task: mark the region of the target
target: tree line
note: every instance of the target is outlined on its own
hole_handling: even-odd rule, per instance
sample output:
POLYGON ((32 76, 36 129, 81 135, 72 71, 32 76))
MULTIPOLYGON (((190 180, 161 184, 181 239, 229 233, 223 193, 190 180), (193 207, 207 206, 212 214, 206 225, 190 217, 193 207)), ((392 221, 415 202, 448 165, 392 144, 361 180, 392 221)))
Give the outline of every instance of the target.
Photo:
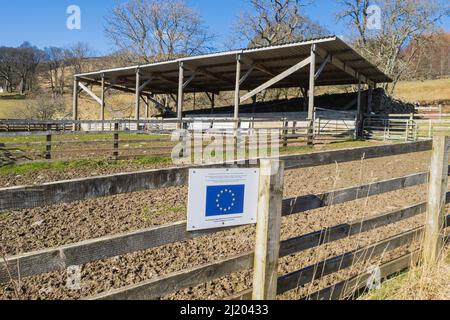
POLYGON ((45 82, 54 96, 64 94, 66 90, 66 80, 68 76, 81 72, 85 69, 87 58, 91 57, 93 52, 87 44, 82 43, 78 43, 72 46, 64 48, 56 47, 49 47, 41 49, 26 42, 18 47, 0 47, 0 86, 4 91, 9 93, 16 92, 22 94, 26 92, 31 92, 41 88, 41 83, 45 82))

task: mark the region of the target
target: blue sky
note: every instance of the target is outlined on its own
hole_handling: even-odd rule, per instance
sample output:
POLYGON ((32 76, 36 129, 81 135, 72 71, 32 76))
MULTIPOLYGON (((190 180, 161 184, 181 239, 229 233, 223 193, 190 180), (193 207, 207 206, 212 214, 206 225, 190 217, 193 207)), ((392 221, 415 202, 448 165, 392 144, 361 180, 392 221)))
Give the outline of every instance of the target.
MULTIPOLYGON (((48 46, 65 46, 78 41, 86 42, 99 54, 109 53, 113 48, 109 40, 104 35, 104 18, 115 4, 123 0, 0 0, 0 46, 18 46, 26 40, 41 48, 48 46), (67 7, 73 4, 78 5, 82 12, 82 30, 68 30, 65 25, 68 15, 66 11, 67 7)), ((240 12, 250 8, 247 2, 243 0, 186 0, 189 4, 197 9, 212 32, 218 35, 217 44, 217 49, 224 49, 220 46, 226 39, 231 30, 234 21, 240 12)), ((335 22, 335 13, 339 8, 335 0, 316 0, 314 4, 308 7, 305 12, 314 20, 319 21, 333 33, 337 35, 346 35, 346 27, 335 22)), ((445 29, 450 31, 450 18, 446 18, 444 25, 445 29)))

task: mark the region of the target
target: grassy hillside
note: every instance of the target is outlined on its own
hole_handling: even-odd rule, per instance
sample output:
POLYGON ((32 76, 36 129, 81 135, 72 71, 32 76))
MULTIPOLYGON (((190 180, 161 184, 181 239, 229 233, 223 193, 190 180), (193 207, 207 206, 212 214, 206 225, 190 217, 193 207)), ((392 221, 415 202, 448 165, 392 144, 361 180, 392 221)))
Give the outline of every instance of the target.
POLYGON ((395 91, 394 96, 399 99, 414 102, 418 101, 423 103, 443 100, 450 101, 450 77, 449 79, 435 80, 418 81, 400 82, 395 91))
POLYGON ((0 96, 0 118, 8 118, 13 117, 13 110, 18 110, 25 107, 26 103, 30 100, 28 99, 24 96, 22 96, 17 94, 1 93, 0 96))
MULTIPOLYGON (((25 106, 33 101, 33 97, 10 94, 0 94, 0 119, 11 118, 18 118, 20 114, 20 110, 25 108, 25 106)), ((126 118, 131 117, 134 111, 134 96, 127 94, 119 94, 112 96, 107 96, 107 108, 105 112, 107 119, 112 117, 112 113, 115 113, 117 117, 126 118)), ((99 119, 100 115, 100 108, 98 104, 89 97, 81 93, 79 100, 79 114, 82 119, 99 119)), ((72 93, 66 93, 65 98, 66 110, 67 114, 71 114, 72 106, 72 93)), ((62 118, 65 115, 61 115, 62 118)))

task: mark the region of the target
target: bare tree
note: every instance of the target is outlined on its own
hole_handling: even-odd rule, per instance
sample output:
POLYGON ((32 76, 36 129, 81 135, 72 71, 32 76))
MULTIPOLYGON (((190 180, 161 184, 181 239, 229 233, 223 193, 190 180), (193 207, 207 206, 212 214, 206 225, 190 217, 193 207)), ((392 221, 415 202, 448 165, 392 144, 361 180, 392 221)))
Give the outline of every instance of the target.
POLYGON ((302 13, 302 8, 312 3, 304 0, 249 0, 255 10, 251 13, 242 13, 235 26, 235 31, 240 41, 247 41, 249 47, 254 47, 272 45, 294 41, 298 41, 317 36, 323 35, 327 33, 326 29, 314 22, 302 13))
POLYGON ((19 86, 20 94, 24 94, 26 90, 32 91, 33 83, 36 72, 39 65, 43 59, 44 55, 42 51, 32 46, 28 42, 24 42, 17 50, 13 66, 16 73, 19 79, 19 86))
POLYGON ((15 48, 4 47, 0 47, 0 78, 4 84, 4 88, 5 88, 7 92, 12 92, 15 84, 15 75, 13 67, 14 62, 14 58, 16 50, 15 48))
POLYGON ((67 62, 66 60, 67 54, 65 49, 57 47, 50 47, 44 49, 45 55, 45 63, 44 65, 45 73, 50 84, 51 90, 53 95, 60 94, 64 94, 65 84, 65 70, 67 66, 67 62))
POLYGON ((56 97, 49 96, 45 95, 40 95, 34 100, 26 104, 25 108, 16 110, 13 115, 16 118, 39 120, 53 120, 58 117, 63 118, 65 115, 65 105, 64 98, 60 96, 56 97))
POLYGON ((407 47, 404 52, 404 54, 409 55, 411 50, 418 52, 412 62, 411 74, 416 78, 421 79, 430 79, 441 78, 450 75, 450 33, 441 30, 433 34, 425 36, 425 39, 419 39, 419 41, 413 40, 407 47), (420 44, 425 42, 428 44, 417 46, 417 42, 420 44))
POLYGON ((73 72, 76 74, 87 72, 88 64, 87 65, 88 58, 92 56, 94 52, 88 44, 83 42, 79 42, 71 46, 66 49, 66 58, 68 62, 73 68, 73 72))
POLYGON ((169 1, 147 0, 129 0, 128 2, 116 6, 106 20, 106 34, 122 52, 126 52, 132 61, 150 63, 156 60, 171 59, 176 57, 203 53, 211 50, 210 44, 213 38, 204 25, 198 13, 182 0, 169 1))
MULTIPOLYGON (((367 24, 370 13, 368 11, 370 4, 368 0, 339 0, 342 10, 338 15, 339 19, 346 21, 353 32, 355 46, 363 55, 374 63, 387 74, 393 78, 394 82, 389 91, 393 92, 397 84, 411 69, 411 63, 418 54, 418 48, 424 45, 427 38, 423 36, 435 32, 440 19, 449 12, 446 2, 439 0, 378 0, 377 4, 381 10, 381 30, 371 30, 367 24), (415 41, 414 50, 405 52, 405 48, 411 41, 415 41)), ((386 83, 385 90, 390 87, 386 83)))
POLYGON ((13 88, 19 87, 20 93, 24 94, 27 89, 31 92, 37 69, 43 58, 43 52, 35 47, 31 46, 27 41, 20 46, 21 47, 13 48, 4 47, 0 48, 0 78, 5 81, 7 89, 11 92, 13 88))

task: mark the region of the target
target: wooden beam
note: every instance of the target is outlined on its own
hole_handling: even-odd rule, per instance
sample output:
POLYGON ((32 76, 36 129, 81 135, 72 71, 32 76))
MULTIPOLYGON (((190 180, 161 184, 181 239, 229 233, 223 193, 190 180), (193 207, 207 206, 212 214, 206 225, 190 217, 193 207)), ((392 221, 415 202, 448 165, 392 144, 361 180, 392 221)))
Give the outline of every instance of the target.
MULTIPOLYGON (((184 69, 183 62, 179 62, 179 75, 178 86, 177 105, 177 118, 180 122, 182 119, 182 113, 184 101, 184 69)), ((182 123, 178 124, 181 125, 181 124, 182 123)))
MULTIPOLYGON (((77 121, 78 119, 78 94, 79 82, 77 78, 75 76, 74 81, 73 96, 72 115, 74 121, 77 121)), ((73 131, 76 131, 76 124, 74 124, 73 131)))
POLYGON ((281 156, 280 159, 285 161, 285 166, 287 170, 316 166, 319 162, 321 165, 353 161, 359 161, 363 157, 366 159, 397 155, 401 154, 427 151, 431 150, 432 145, 431 141, 420 141, 418 142, 412 142, 401 144, 386 145, 371 147, 365 147, 341 150, 320 152, 302 155, 288 156, 281 156))
POLYGON ((312 120, 313 119, 314 109, 315 87, 315 72, 316 54, 315 49, 316 51, 316 45, 312 45, 311 47, 310 66, 309 87, 308 96, 308 120, 312 120))
MULTIPOLYGON (((111 81, 108 85, 105 90, 105 93, 112 89, 113 89, 113 87, 117 84, 117 80, 112 80, 114 81, 111 81)), ((105 83, 106 85, 106 82, 105 83)))
POLYGON ((328 63, 331 61, 331 56, 329 55, 328 54, 326 58, 323 62, 317 71, 315 75, 315 80, 319 80, 318 79, 328 63))
POLYGON ((222 76, 221 74, 217 74, 210 72, 205 68, 197 68, 192 66, 185 63, 184 64, 185 68, 189 70, 205 76, 210 78, 222 81, 226 83, 230 83, 233 81, 232 80, 222 76))
POLYGON ((268 68, 262 64, 260 63, 255 63, 255 68, 260 71, 272 76, 276 76, 277 73, 273 71, 274 70, 268 68))
MULTIPOLYGON (((107 86, 108 84, 107 91, 112 89, 124 92, 135 94, 136 92, 135 87, 134 89, 126 87, 122 85, 118 84, 118 80, 117 79, 110 83, 106 82, 105 83, 107 86)), ((101 81, 96 81, 88 79, 82 79, 83 81, 87 83, 101 85, 101 81)), ((141 92, 141 94, 151 94, 151 92, 141 92)))
POLYGON ((320 194, 310 195, 305 195, 298 197, 293 197, 283 200, 283 209, 282 207, 283 216, 307 211, 317 209, 326 206, 334 205, 365 198, 410 187, 424 184, 428 182, 428 173, 426 172, 406 176, 372 183, 365 185, 346 188, 320 194))
POLYGON ((428 197, 428 205, 425 228, 425 235, 423 247, 423 259, 425 264, 429 266, 436 264, 442 252, 443 245, 442 238, 445 222, 445 209, 448 178, 449 149, 450 147, 450 137, 440 136, 433 137, 433 151, 431 160, 430 177, 428 197))
POLYGON ((400 247, 409 244, 415 240, 418 240, 423 232, 423 228, 424 227, 405 232, 399 235, 388 238, 368 247, 361 249, 352 251, 320 262, 282 276, 278 279, 278 294, 282 294, 288 291, 295 289, 313 281, 347 268, 374 258, 400 247))
POLYGON ((242 85, 247 79, 253 71, 255 68, 255 66, 251 66, 251 67, 242 77, 239 82, 240 85, 242 85))
POLYGON ((274 77, 276 76, 276 72, 275 74, 272 70, 270 70, 266 67, 260 62, 254 61, 247 57, 243 56, 242 58, 242 62, 248 66, 252 67, 258 70, 274 77))
POLYGON ((358 92, 357 97, 357 111, 356 132, 356 138, 361 139, 363 134, 363 129, 364 113, 365 113, 362 107, 362 81, 360 76, 358 74, 358 84, 357 88, 358 92))
POLYGON ((98 104, 102 105, 102 100, 96 95, 88 88, 84 85, 84 84, 80 83, 78 84, 80 88, 95 100, 98 104))
POLYGON ((147 96, 148 100, 152 102, 156 105, 156 108, 161 112, 166 112, 166 106, 157 100, 153 97, 151 96, 147 96))
POLYGON ((198 72, 196 69, 191 76, 183 83, 183 89, 185 89, 195 78, 198 73, 198 72))
MULTIPOLYGON (((332 64, 340 69, 350 75, 354 78, 357 78, 358 74, 357 70, 355 70, 333 55, 329 53, 325 50, 318 46, 316 46, 316 53, 324 59, 329 55, 331 55, 331 61, 330 61, 332 64)), ((375 82, 369 79, 369 78, 362 74, 360 74, 361 80, 365 83, 371 86, 375 86, 375 82)))
POLYGON ((149 117, 149 106, 150 108, 149 101, 149 97, 147 96, 145 96, 143 100, 145 104, 145 118, 148 119, 149 117))
POLYGON ((242 97, 240 100, 241 104, 242 103, 251 98, 251 97, 268 88, 280 81, 284 79, 301 69, 308 65, 311 61, 311 57, 309 57, 293 66, 260 86, 242 97))
POLYGON ((246 253, 238 256, 214 262, 191 268, 167 275, 148 280, 143 282, 107 292, 91 298, 90 300, 152 300, 169 294, 185 288, 191 287, 223 277, 235 272, 239 272, 248 269, 252 269, 253 253, 246 253))
MULTIPOLYGON (((140 88, 141 87, 140 80, 140 70, 139 67, 136 71, 136 75, 135 92, 135 119, 138 120, 140 119, 140 102, 141 96, 140 98, 141 93, 140 88)), ((139 124, 137 124, 138 126, 139 128, 139 124)))
MULTIPOLYGON (((371 276, 370 272, 365 274, 362 274, 352 277, 321 290, 317 291, 302 298, 304 300, 316 300, 321 301, 355 299, 362 290, 366 289, 369 278, 371 276)), ((419 251, 414 251, 414 252, 406 254, 381 265, 380 268, 380 279, 386 279, 403 271, 408 269, 412 266, 416 265, 419 257, 419 251)))
POLYGON ((280 251, 280 257, 284 257, 327 244, 373 230, 418 216, 426 212, 426 202, 407 207, 387 213, 383 213, 360 219, 355 220, 344 224, 334 226, 297 237, 291 238, 282 242, 282 247, 280 251))
POLYGON ((235 82, 234 103, 234 120, 238 120, 239 116, 239 112, 240 98, 239 100, 240 94, 240 89, 241 69, 242 63, 241 59, 241 55, 237 55, 236 60, 236 77, 235 82))
MULTIPOLYGON (((100 120, 103 121, 105 120, 105 77, 103 73, 102 75, 101 92, 101 105, 100 116, 100 120)), ((104 125, 102 122, 102 132, 104 128, 104 125)))
POLYGON ((151 78, 147 80, 140 86, 138 92, 139 90, 139 94, 140 93, 151 83, 153 79, 151 78))
POLYGON ((159 78, 171 83, 176 84, 178 84, 178 80, 173 79, 161 74, 154 74, 154 75, 155 78, 159 78))
MULTIPOLYGON (((251 60, 247 57, 243 57, 243 62, 247 65, 253 67, 255 69, 265 73, 273 77, 274 77, 279 73, 270 68, 270 69, 260 62, 251 60)), ((295 85, 296 86, 298 86, 298 83, 294 83, 293 81, 288 81, 295 85)))
POLYGON ((279 252, 280 248, 281 210, 283 191, 284 169, 284 163, 272 160, 261 160, 260 167, 257 219, 253 275, 253 300, 275 300, 277 291, 278 266, 279 252))

